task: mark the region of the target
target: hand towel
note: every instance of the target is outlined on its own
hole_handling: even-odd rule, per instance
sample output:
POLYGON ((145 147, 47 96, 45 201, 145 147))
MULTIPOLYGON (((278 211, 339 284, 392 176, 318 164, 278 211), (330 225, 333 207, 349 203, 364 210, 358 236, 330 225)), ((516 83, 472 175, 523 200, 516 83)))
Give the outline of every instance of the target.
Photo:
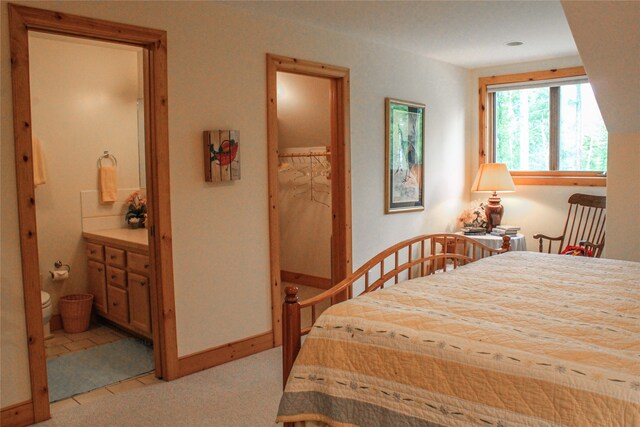
POLYGON ((46 172, 41 147, 41 142, 37 137, 33 136, 32 139, 32 151, 33 169, 34 187, 46 183, 46 172))
POLYGON ((101 203, 114 203, 117 199, 117 171, 115 166, 103 166, 99 168, 101 203))

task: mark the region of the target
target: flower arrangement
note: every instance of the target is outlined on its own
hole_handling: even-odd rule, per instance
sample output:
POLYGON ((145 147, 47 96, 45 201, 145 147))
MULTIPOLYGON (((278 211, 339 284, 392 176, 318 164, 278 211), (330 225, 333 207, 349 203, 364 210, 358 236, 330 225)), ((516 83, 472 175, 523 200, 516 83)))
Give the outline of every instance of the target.
POLYGON ((487 219, 484 208, 485 203, 476 201, 472 203, 473 207, 463 210, 459 215, 457 219, 457 224, 459 228, 466 227, 477 227, 486 228, 488 224, 487 219))
POLYGON ((130 194, 125 201, 125 204, 128 205, 128 209, 124 219, 131 228, 139 228, 145 226, 147 217, 147 199, 141 195, 140 191, 137 191, 130 194))

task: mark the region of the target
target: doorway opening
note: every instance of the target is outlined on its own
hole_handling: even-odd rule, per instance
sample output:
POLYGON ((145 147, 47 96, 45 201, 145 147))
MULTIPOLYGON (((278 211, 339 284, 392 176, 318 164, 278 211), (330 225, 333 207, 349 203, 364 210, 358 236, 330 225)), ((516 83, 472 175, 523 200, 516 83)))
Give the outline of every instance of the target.
MULTIPOLYGON (((63 281, 78 275, 80 284, 69 282, 72 287, 100 283, 87 289, 105 314, 113 313, 112 324, 128 323, 130 332, 147 338, 154 343, 153 361, 156 376, 169 380, 178 377, 178 366, 173 288, 168 159, 168 136, 166 54, 166 32, 11 4, 8 8, 11 40, 13 114, 20 241, 31 385, 30 422, 38 422, 49 418, 49 389, 44 338, 43 283, 54 295, 63 281), (30 45, 43 33, 73 37, 76 44, 85 45, 97 42, 117 43, 120 50, 134 49, 136 60, 142 71, 135 79, 142 95, 133 105, 134 144, 127 149, 103 147, 99 157, 80 153, 108 132, 95 128, 94 137, 68 146, 56 148, 51 152, 34 142, 38 132, 60 127, 60 123, 48 125, 43 121, 38 123, 38 99, 31 99, 30 60, 30 45), (145 192, 148 203, 144 244, 140 242, 122 248, 114 247, 120 240, 112 238, 105 244, 90 241, 85 234, 71 251, 49 266, 49 254, 43 247, 53 245, 46 236, 49 227, 38 222, 47 218, 44 211, 58 202, 55 194, 45 194, 61 185, 60 178, 85 167, 94 172, 93 187, 98 183, 96 170, 112 166, 132 163, 128 187, 110 186, 116 200, 130 189, 145 192), (63 164, 53 165, 47 173, 51 180, 46 192, 36 188, 37 183, 47 186, 34 171, 34 165, 45 159, 63 158, 77 155, 75 167, 69 168, 63 164), (149 302, 144 310, 131 310, 130 300, 149 302), (49 269, 54 276, 70 274, 62 280, 48 282, 49 269), (102 261, 102 267, 93 268, 89 261, 102 261), (143 122, 143 132, 138 133, 137 122, 143 122), (39 231, 42 231, 42 252, 39 243, 39 231), (145 332, 145 321, 151 329, 145 332), (144 156, 139 155, 143 146, 144 156)), ((84 214, 100 211, 91 197, 101 197, 101 192, 95 191, 84 198, 76 192, 76 197, 81 199, 84 233, 109 229, 112 220, 84 214)), ((93 109, 100 115, 101 96, 79 96, 74 101, 87 111, 93 109)), ((69 144, 75 135, 62 138, 58 135, 48 135, 49 142, 55 139, 69 144)), ((102 143, 116 144, 116 137, 102 143)), ((53 224, 61 224, 60 219, 52 219, 53 224)), ((49 42, 51 35, 39 39, 49 42)), ((73 130, 73 121, 65 124, 73 130)), ((49 90, 54 82, 43 86, 49 90)))
MULTIPOLYGON (((298 286, 300 299, 307 299, 333 286, 332 274, 331 249, 332 226, 331 209, 332 200, 331 193, 331 79, 284 72, 277 72, 278 161, 280 255, 282 288, 289 286, 298 286)), ((302 318, 304 327, 309 326, 310 319, 302 318)), ((320 306, 320 312, 327 308, 320 306)))
POLYGON ((341 67, 267 54, 268 138, 270 216, 270 241, 272 310, 274 345, 279 346, 282 340, 281 309, 283 298, 283 284, 292 284, 300 287, 305 297, 318 293, 344 279, 351 270, 351 212, 349 138, 349 70, 341 67))
POLYGON ((31 106, 39 266, 43 310, 47 311, 43 317, 50 403, 67 399, 83 393, 115 384, 154 371, 154 361, 150 303, 151 288, 155 286, 148 273, 149 260, 146 224, 146 183, 145 168, 143 48, 36 32, 29 32, 31 106))

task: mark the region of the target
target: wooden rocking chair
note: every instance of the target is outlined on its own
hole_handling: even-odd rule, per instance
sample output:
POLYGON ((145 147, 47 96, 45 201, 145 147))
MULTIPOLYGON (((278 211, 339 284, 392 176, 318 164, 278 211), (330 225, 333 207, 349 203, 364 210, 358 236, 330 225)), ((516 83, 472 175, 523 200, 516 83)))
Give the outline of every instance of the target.
POLYGON ((551 253, 553 242, 559 242, 557 254, 563 253, 572 247, 585 256, 600 257, 604 248, 605 240, 606 196, 601 196, 581 194, 577 193, 570 196, 568 203, 570 204, 566 222, 562 235, 557 237, 550 237, 543 234, 537 234, 532 237, 539 240, 539 252, 543 252, 543 241, 548 239, 547 253, 551 253))

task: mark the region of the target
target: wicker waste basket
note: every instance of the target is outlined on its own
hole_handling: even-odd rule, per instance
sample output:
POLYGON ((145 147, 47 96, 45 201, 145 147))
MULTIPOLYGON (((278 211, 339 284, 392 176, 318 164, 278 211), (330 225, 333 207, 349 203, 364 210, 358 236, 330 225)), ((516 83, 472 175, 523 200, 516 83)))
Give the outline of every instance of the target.
POLYGON ((89 327, 91 311, 93 299, 93 295, 89 294, 74 294, 61 297, 59 301, 59 308, 64 331, 68 333, 78 333, 86 331, 89 327))

